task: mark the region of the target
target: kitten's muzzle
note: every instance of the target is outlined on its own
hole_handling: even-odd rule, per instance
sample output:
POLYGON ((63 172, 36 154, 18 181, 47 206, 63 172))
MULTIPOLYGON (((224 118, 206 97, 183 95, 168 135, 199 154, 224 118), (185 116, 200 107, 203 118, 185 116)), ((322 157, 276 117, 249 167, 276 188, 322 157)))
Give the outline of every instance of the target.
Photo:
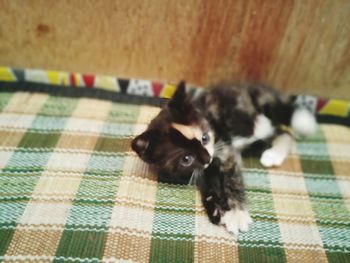
POLYGON ((212 158, 208 152, 204 149, 203 150, 199 155, 198 153, 197 157, 198 159, 203 166, 210 164, 210 163, 212 159, 212 158))
POLYGON ((213 159, 213 157, 211 157, 209 162, 204 165, 204 168, 207 168, 211 163, 213 159))

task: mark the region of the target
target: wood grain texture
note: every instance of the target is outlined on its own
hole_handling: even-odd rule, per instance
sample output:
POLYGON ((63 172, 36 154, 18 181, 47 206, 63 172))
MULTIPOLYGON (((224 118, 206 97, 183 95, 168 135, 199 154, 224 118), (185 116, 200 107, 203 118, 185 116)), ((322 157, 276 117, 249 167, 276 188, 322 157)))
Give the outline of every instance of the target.
POLYGON ((329 97, 350 98, 350 2, 345 0, 312 0, 308 1, 294 0, 206 0, 179 0, 175 1, 165 0, 134 1, 114 0, 94 1, 90 0, 58 1, 32 0, 0 0, 0 64, 20 68, 39 68, 112 75, 134 78, 142 78, 174 82, 184 79, 195 85, 206 85, 221 80, 252 80, 265 82, 284 90, 294 93, 306 93, 329 97))

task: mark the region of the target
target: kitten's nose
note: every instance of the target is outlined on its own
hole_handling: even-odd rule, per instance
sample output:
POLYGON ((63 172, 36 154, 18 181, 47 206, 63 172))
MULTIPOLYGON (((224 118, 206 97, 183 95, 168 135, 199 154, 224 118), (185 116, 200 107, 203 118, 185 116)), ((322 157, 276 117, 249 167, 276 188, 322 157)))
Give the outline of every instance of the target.
POLYGON ((204 154, 203 152, 202 159, 201 157, 203 165, 206 166, 210 164, 212 158, 211 157, 206 151, 204 154))
POLYGON ((203 165, 209 164, 211 160, 211 157, 209 153, 206 148, 203 147, 201 143, 197 140, 196 139, 197 146, 198 144, 197 157, 198 159, 201 163, 203 165))
POLYGON ((211 157, 209 162, 203 166, 205 167, 203 168, 207 168, 210 164, 212 162, 213 158, 211 157))

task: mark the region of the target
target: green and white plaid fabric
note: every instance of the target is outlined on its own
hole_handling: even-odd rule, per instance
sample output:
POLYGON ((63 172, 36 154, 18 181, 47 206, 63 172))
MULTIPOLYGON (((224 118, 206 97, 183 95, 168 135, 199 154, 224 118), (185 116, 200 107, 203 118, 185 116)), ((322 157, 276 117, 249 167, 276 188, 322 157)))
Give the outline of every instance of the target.
POLYGON ((0 262, 263 262, 350 262, 350 129, 344 126, 322 125, 313 139, 296 143, 291 154, 281 168, 264 170, 255 158, 245 160, 244 175, 251 213, 254 221, 249 232, 242 234, 236 239, 223 228, 210 224, 201 204, 199 192, 192 186, 184 186, 160 184, 149 169, 130 149, 130 142, 134 136, 142 131, 160 109, 156 107, 88 98, 76 98, 51 95, 47 93, 4 92, 0 93, 0 262))

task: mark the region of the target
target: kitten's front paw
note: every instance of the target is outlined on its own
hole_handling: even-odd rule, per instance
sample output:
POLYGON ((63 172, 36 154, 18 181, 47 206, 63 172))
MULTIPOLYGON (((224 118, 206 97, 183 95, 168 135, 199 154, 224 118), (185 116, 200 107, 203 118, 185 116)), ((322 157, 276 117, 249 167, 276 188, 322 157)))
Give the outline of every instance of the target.
POLYGON ((224 215, 221 217, 220 224, 225 225, 227 230, 237 236, 239 232, 244 232, 248 231, 249 227, 249 226, 253 221, 248 211, 247 210, 233 209, 232 210, 226 211, 224 215))
POLYGON ((263 152, 263 153, 260 159, 260 163, 265 167, 267 167, 280 166, 283 162, 286 157, 286 156, 275 150, 276 149, 271 148, 263 152))

